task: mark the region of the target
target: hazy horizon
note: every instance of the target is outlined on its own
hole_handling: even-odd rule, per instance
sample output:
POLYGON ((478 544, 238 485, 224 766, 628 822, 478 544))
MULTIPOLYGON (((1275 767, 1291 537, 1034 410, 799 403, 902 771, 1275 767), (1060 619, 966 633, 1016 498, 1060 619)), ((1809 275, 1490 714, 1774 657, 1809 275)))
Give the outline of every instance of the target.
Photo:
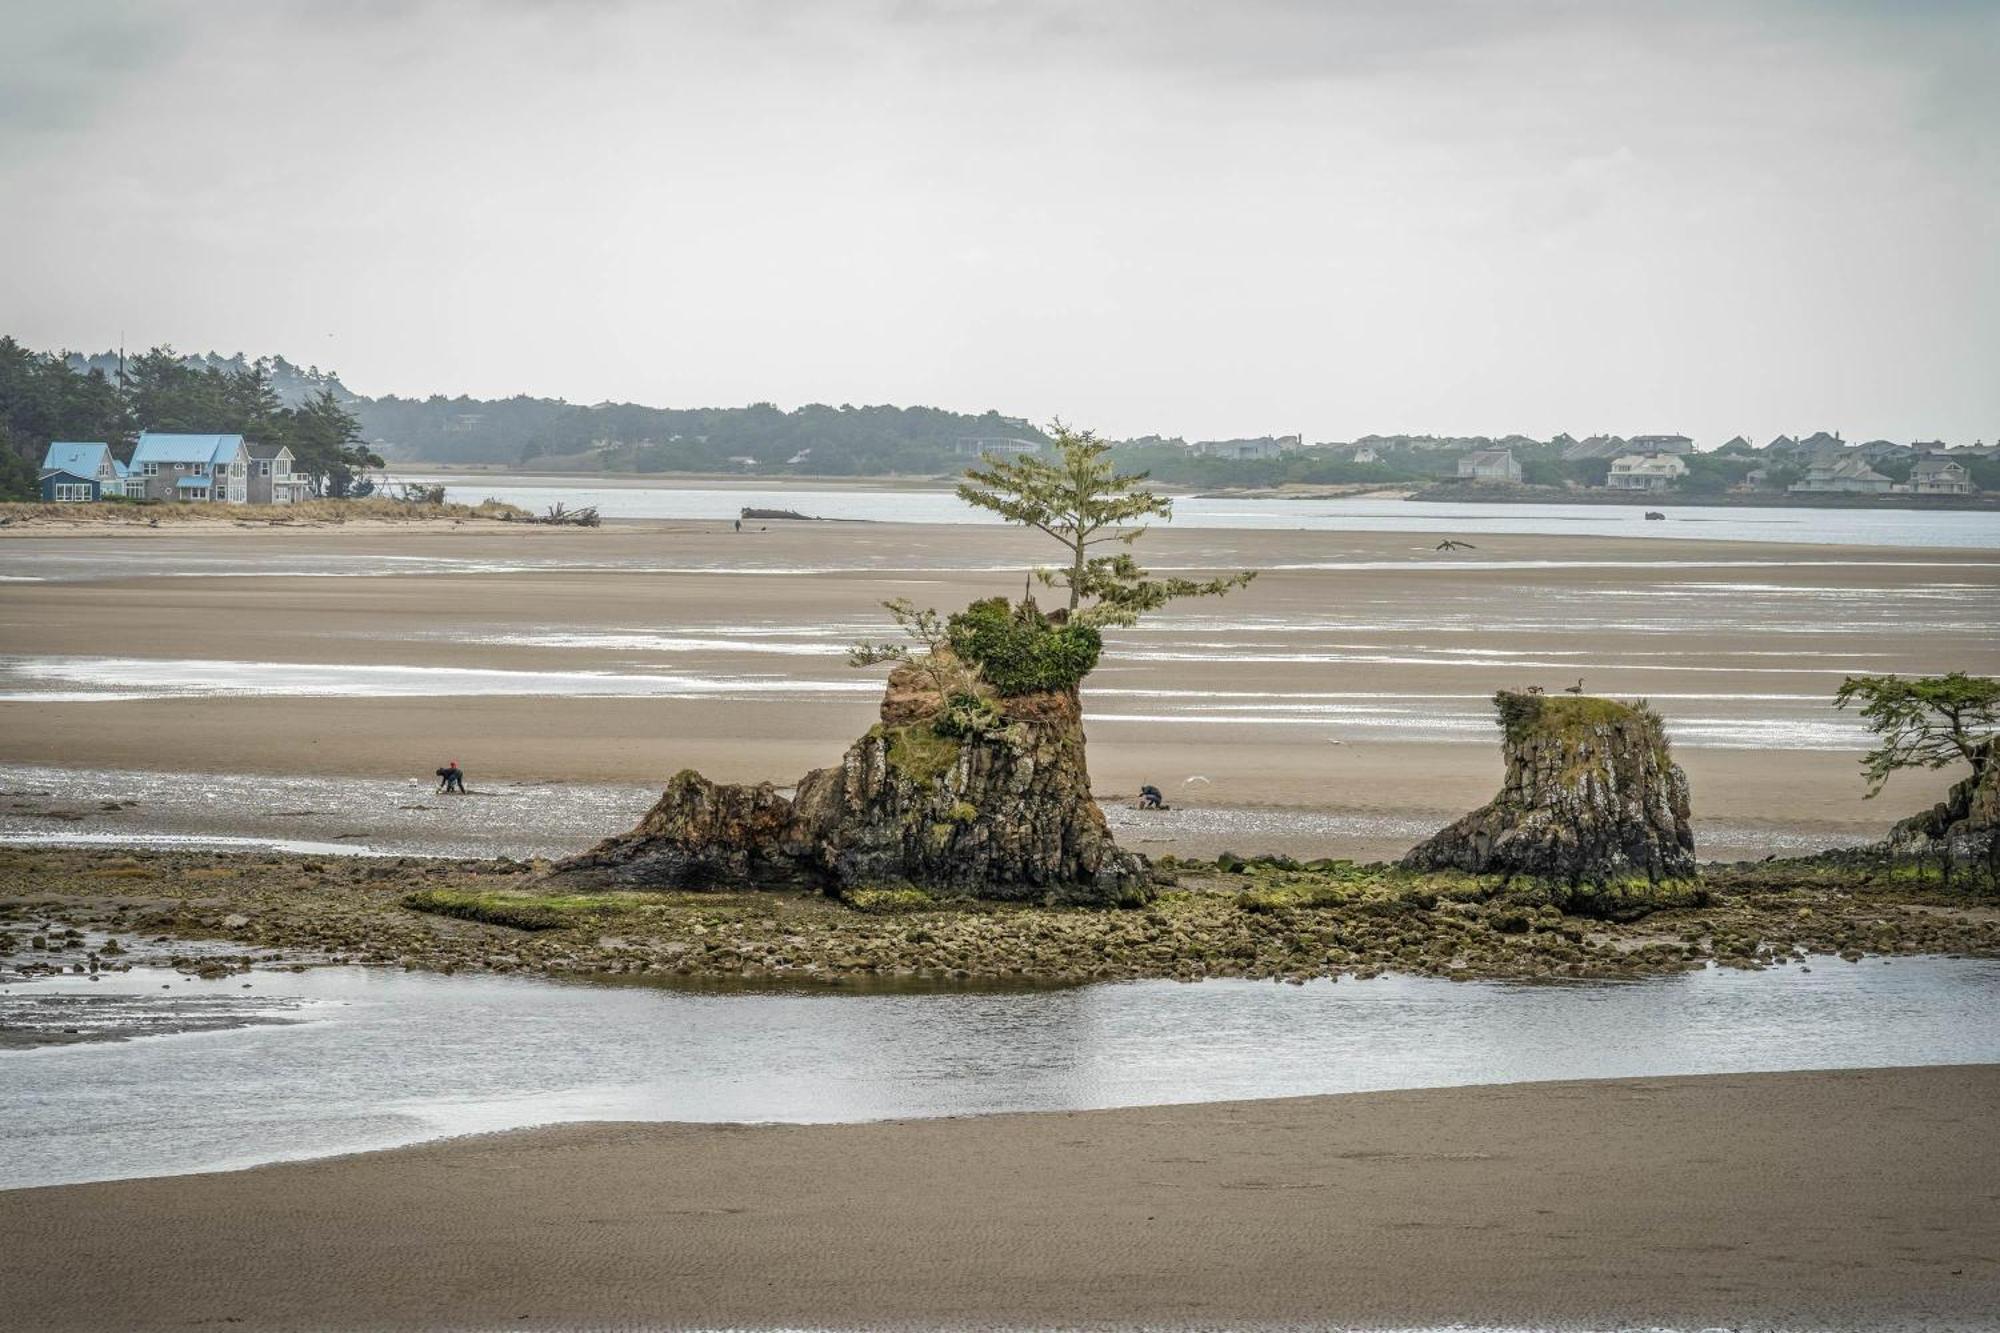
POLYGON ((32 346, 270 353, 337 371, 357 393, 515 395, 695 406, 896 403, 1063 419, 1116 436, 1687 433, 1705 445, 1813 431, 1963 443, 2000 434, 2000 110, 1989 75, 2000 49, 2000 6, 1972 3, 1429 4, 936 2, 673 4, 87 3, 14 7, 0 59, 0 191, 21 204, 0 215, 0 324, 32 346))

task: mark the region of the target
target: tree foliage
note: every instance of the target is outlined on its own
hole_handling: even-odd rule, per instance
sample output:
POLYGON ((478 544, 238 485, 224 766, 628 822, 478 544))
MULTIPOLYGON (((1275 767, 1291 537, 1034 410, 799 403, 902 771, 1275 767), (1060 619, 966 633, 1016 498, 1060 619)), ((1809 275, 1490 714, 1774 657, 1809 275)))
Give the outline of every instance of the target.
POLYGON ((980 600, 948 618, 946 629, 950 649, 959 660, 971 664, 1000 695, 1007 696, 1036 692, 1073 690, 1096 665, 1102 650, 1102 637, 1094 627, 1080 623, 1054 623, 1029 601, 1013 607, 1005 597, 980 600))
POLYGON ((1053 459, 1032 455, 989 460, 968 470, 956 493, 965 502, 1046 534, 1064 547, 1065 564, 1034 571, 1041 583, 1066 590, 1068 620, 1099 626, 1131 625, 1146 613, 1180 597, 1220 595, 1251 582, 1253 571, 1205 581, 1153 577, 1125 550, 1146 533, 1145 518, 1171 518, 1171 501, 1141 486, 1145 473, 1119 474, 1110 458, 1110 447, 1088 431, 1074 431, 1057 422, 1051 431, 1057 453, 1053 459))
POLYGON ((1836 706, 1844 709, 1855 703, 1869 728, 1881 741, 1861 759, 1870 797, 1876 795, 1895 771, 1914 768, 1940 769, 1964 761, 1979 775, 1991 760, 1994 737, 2000 730, 2000 680, 1954 672, 1940 676, 1907 679, 1893 674, 1847 677, 1834 695, 1836 706))

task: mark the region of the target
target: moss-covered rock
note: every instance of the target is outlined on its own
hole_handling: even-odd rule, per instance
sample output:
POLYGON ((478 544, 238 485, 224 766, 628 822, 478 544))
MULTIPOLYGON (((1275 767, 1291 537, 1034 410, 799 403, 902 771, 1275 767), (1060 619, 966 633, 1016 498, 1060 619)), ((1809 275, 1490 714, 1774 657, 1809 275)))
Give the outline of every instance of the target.
POLYGON ((1500 795, 1407 853, 1400 864, 1409 870, 1459 870, 1508 882, 1520 878, 1548 885, 1554 906, 1595 915, 1622 916, 1696 901, 1694 845, 1689 819, 1689 788, 1684 772, 1672 762, 1661 721, 1644 705, 1587 697, 1553 697, 1502 692, 1495 700, 1503 733, 1507 775, 1500 795))

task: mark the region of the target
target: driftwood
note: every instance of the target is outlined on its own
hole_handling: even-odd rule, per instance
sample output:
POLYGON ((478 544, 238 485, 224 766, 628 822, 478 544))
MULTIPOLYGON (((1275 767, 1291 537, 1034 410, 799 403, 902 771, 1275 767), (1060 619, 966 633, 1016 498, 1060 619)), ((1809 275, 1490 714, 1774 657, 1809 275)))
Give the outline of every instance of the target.
POLYGON ((745 520, 769 520, 773 519, 807 521, 818 521, 809 516, 792 510, 746 507, 740 510, 740 517, 745 520))
POLYGON ((533 515, 511 520, 531 524, 590 527, 601 526, 601 518, 597 506, 584 506, 572 509, 559 501, 551 505, 542 515, 533 515))

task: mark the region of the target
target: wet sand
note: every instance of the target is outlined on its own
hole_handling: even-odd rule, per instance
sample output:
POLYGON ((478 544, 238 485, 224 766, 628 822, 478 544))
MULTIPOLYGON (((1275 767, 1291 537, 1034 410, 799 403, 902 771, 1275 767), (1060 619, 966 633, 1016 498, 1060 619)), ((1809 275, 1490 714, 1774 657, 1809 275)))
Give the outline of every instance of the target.
POLYGON ((830 1126, 573 1125, 239 1172, 0 1193, 0 1321, 21 1328, 161 1328, 230 1322, 260 1328, 1446 1325, 1991 1327, 2000 1302, 2000 1161, 1989 1136, 2000 1066, 1967 1066, 1517 1085, 1187 1106, 830 1126))
MULTIPOLYGON (((791 780, 834 759, 874 718, 873 678, 843 665, 843 644, 883 630, 878 602, 898 595, 941 606, 1021 591, 1021 570, 1047 554, 1024 534, 991 528, 850 523, 791 525, 735 536, 722 524, 629 521, 597 530, 215 531, 0 537, 0 572, 32 582, 0 583, 0 629, 13 668, 1 682, 0 764, 272 776, 276 811, 289 774, 406 782, 456 757, 479 784, 599 783, 645 793, 688 765, 722 780, 791 780)), ((1086 690, 1096 790, 1111 802, 1151 780, 1183 810, 1125 834, 1140 850, 1394 856, 1431 827, 1492 796, 1501 764, 1484 697, 1500 686, 1560 688, 1583 676, 1591 693, 1649 698, 1681 733, 1676 752, 1692 778, 1701 855, 1722 859, 1869 841, 1897 814, 1936 798, 1931 774, 1899 780, 1881 800, 1865 803, 1854 763, 1861 733, 1825 702, 1843 671, 2000 671, 2000 558, 1977 553, 1537 536, 1481 536, 1473 553, 1440 554, 1415 534, 1159 529, 1146 555, 1158 567, 1267 570, 1251 589, 1225 600, 1186 604, 1112 643, 1086 690)), ((214 832, 267 832, 219 805, 214 832)), ((537 829, 544 848, 566 835, 537 829)), ((602 830, 568 829, 573 844, 602 830)))

